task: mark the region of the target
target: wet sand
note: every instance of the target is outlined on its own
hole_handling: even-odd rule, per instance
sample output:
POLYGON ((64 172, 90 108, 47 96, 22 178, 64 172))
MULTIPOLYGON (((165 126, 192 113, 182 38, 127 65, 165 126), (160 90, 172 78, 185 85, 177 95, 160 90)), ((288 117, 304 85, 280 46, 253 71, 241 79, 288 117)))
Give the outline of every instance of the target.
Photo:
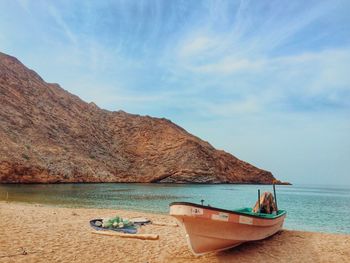
POLYGON ((130 217, 143 216, 155 221, 171 224, 177 223, 172 217, 165 215, 128 211, 104 209, 84 209, 64 208, 44 205, 0 202, 0 262, 99 262, 211 262, 331 262, 350 262, 350 235, 330 234, 284 230, 265 240, 245 244, 223 252, 213 253, 198 257, 193 256, 186 245, 185 234, 181 227, 148 225, 141 228, 139 233, 156 234, 160 235, 158 240, 143 240, 97 235, 91 233, 92 229, 89 225, 89 220, 94 218, 119 216, 130 217))

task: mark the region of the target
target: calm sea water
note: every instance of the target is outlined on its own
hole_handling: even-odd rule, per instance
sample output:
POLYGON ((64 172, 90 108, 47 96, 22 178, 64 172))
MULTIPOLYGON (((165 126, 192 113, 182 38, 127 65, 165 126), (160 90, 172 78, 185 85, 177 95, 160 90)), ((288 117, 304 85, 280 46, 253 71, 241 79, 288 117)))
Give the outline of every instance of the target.
MULTIPOLYGON (((243 207, 252 207, 257 199, 257 189, 264 191, 272 191, 272 186, 252 185, 184 185, 162 184, 111 184, 55 184, 41 185, 37 184, 31 185, 0 185, 0 200, 18 201, 22 202, 37 203, 73 207, 88 207, 99 208, 128 209, 147 212, 168 213, 169 203, 176 201, 185 201, 199 203, 201 199, 205 199, 205 204, 227 209, 233 209, 243 207)), ((350 187, 294 185, 295 186, 277 186, 277 192, 278 208, 287 210, 287 218, 285 222, 285 228, 289 229, 336 233, 350 233, 350 187)))

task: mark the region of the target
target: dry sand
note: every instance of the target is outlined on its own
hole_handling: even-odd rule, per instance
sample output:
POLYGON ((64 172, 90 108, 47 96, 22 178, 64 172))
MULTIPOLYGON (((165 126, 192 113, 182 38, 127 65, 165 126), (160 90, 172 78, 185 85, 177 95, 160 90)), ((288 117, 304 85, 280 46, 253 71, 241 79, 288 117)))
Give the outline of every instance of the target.
POLYGON ((214 253, 199 257, 193 256, 189 250, 185 241, 185 232, 179 227, 147 225, 141 228, 142 233, 159 234, 160 238, 156 241, 131 239, 96 235, 92 234, 89 224, 89 219, 103 217, 111 217, 117 214, 123 217, 145 216, 153 220, 168 223, 176 223, 174 219, 167 215, 151 214, 129 211, 98 209, 77 209, 28 204, 0 202, 0 262, 95 262, 99 263, 110 262, 255 262, 350 262, 350 235, 341 235, 294 231, 284 230, 274 236, 262 241, 247 243, 224 252, 214 253))

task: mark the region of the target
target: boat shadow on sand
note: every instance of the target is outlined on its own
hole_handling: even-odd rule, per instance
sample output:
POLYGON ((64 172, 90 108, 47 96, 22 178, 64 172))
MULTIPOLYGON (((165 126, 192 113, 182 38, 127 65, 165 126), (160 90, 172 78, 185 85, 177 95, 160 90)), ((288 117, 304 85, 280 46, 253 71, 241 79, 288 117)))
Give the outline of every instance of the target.
POLYGON ((315 244, 312 244, 311 240, 305 236, 305 232, 281 230, 279 232, 263 240, 247 242, 233 248, 220 252, 208 254, 209 257, 215 257, 218 262, 297 262, 297 260, 302 255, 307 259, 313 258, 317 263, 320 258, 315 253, 318 249, 315 248, 315 244))
POLYGON ((235 254, 244 253, 249 253, 254 252, 270 254, 271 250, 270 244, 276 242, 276 241, 281 242, 277 240, 284 234, 285 230, 281 230, 275 234, 274 235, 262 240, 252 241, 244 243, 236 247, 234 247, 230 249, 218 252, 215 254, 219 257, 231 256, 235 256, 235 254))

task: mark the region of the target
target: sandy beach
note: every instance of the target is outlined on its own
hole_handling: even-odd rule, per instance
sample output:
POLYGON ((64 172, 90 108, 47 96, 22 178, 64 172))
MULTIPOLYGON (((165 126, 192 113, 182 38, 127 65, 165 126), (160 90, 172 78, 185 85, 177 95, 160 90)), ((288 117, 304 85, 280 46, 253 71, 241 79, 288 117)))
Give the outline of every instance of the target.
POLYGON ((159 234, 159 240, 143 240, 97 235, 92 234, 92 229, 89 225, 89 220, 94 218, 118 216, 127 217, 143 216, 155 221, 171 224, 177 223, 174 219, 166 215, 154 214, 131 211, 100 209, 83 209, 65 208, 32 204, 0 202, 0 262, 151 262, 302 262, 350 262, 350 235, 329 234, 284 230, 269 239, 245 244, 224 252, 213 253, 199 257, 193 256, 187 247, 184 231, 180 227, 148 225, 141 228, 140 233, 159 234))

